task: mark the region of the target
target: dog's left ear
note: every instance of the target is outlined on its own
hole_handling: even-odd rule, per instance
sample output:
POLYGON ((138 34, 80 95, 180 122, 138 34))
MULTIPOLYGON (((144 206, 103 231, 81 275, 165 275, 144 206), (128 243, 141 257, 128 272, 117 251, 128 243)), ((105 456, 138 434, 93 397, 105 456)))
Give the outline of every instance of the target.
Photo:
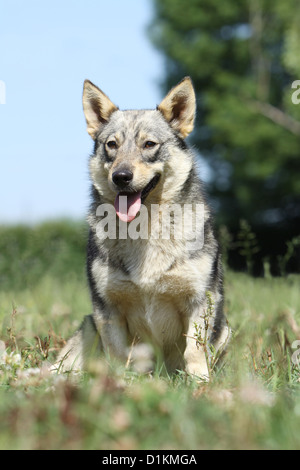
POLYGON ((187 137, 193 129, 196 110, 196 99, 194 89, 190 77, 185 77, 180 83, 173 88, 171 90, 157 108, 169 123, 180 135, 183 138, 187 137))
POLYGON ((87 124, 87 131, 94 140, 102 124, 108 121, 112 113, 118 109, 104 93, 96 86, 91 82, 89 80, 85 80, 84 84, 83 93, 83 108, 87 124))

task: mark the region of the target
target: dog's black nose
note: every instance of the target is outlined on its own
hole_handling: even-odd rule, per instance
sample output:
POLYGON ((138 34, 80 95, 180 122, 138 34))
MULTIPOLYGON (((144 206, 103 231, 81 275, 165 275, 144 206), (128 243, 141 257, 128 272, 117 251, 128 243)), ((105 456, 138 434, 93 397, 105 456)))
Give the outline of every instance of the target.
POLYGON ((124 169, 125 170, 121 170, 115 171, 112 175, 112 179, 114 183, 118 188, 123 189, 127 186, 129 185, 133 178, 133 174, 130 170, 124 169))

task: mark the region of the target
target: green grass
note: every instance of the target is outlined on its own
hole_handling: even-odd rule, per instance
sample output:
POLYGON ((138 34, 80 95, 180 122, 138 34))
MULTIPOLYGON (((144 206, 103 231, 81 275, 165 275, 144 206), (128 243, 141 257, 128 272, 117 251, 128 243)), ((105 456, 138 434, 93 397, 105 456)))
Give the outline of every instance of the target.
POLYGON ((4 235, 0 240, 0 277, 3 281, 0 292, 0 354, 5 342, 7 350, 0 358, 0 449, 7 449, 192 449, 299 449, 300 421, 300 369, 292 362, 293 342, 300 337, 300 275, 281 278, 255 279, 245 274, 225 272, 226 313, 233 331, 232 339, 222 365, 215 370, 210 384, 202 384, 184 374, 168 377, 157 371, 152 376, 144 375, 140 376, 122 367, 102 362, 92 365, 91 370, 73 380, 47 372, 47 364, 54 359, 56 351, 78 326, 83 316, 90 312, 91 308, 84 270, 84 248, 85 230, 82 225, 62 222, 50 226, 48 236, 46 226, 31 228, 22 227, 0 229, 4 235), (43 241, 38 241, 40 232, 45 234, 43 241))

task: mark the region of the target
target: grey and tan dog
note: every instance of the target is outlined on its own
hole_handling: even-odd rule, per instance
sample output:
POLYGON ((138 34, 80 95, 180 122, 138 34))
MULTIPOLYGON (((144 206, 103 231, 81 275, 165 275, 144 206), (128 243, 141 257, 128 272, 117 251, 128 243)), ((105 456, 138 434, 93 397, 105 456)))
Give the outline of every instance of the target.
POLYGON ((92 185, 92 202, 88 216, 90 229, 87 253, 87 271, 94 313, 85 318, 80 328, 61 351, 56 364, 59 370, 83 369, 91 355, 104 353, 127 363, 132 344, 150 343, 160 354, 168 371, 184 370, 205 380, 209 376, 208 351, 224 349, 229 337, 229 330, 223 311, 222 269, 220 251, 213 233, 211 215, 203 193, 202 183, 197 174, 195 159, 184 140, 193 129, 196 104, 191 78, 187 77, 172 89, 155 110, 119 110, 101 90, 87 80, 84 84, 83 106, 88 132, 95 142, 89 166, 92 185), (151 225, 155 218, 157 223, 165 221, 165 207, 192 207, 191 216, 183 218, 184 231, 176 230, 174 212, 169 213, 170 225, 173 230, 169 237, 164 236, 151 225), (201 224, 195 230, 196 206, 203 208, 201 224), (191 246, 190 237, 192 230, 199 243, 191 246), (207 294, 211 300, 208 316, 207 294), (103 230, 104 220, 110 227, 103 230), (139 219, 140 232, 136 231, 139 219))

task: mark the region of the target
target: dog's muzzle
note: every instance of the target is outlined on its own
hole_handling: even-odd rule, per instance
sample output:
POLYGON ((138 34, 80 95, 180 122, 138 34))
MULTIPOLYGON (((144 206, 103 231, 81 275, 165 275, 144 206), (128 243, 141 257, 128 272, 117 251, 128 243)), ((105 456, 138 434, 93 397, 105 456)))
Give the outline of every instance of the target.
POLYGON ((120 187, 120 182, 118 186, 121 190, 117 195, 115 201, 115 209, 117 214, 120 219, 125 222, 129 222, 133 220, 136 216, 140 209, 141 205, 144 201, 148 195, 156 186, 160 178, 160 174, 156 174, 145 187, 142 191, 136 192, 129 191, 129 185, 133 178, 132 172, 128 171, 118 171, 113 174, 112 178, 115 184, 114 178, 114 174, 116 181, 121 181, 121 185, 124 187, 120 187))

